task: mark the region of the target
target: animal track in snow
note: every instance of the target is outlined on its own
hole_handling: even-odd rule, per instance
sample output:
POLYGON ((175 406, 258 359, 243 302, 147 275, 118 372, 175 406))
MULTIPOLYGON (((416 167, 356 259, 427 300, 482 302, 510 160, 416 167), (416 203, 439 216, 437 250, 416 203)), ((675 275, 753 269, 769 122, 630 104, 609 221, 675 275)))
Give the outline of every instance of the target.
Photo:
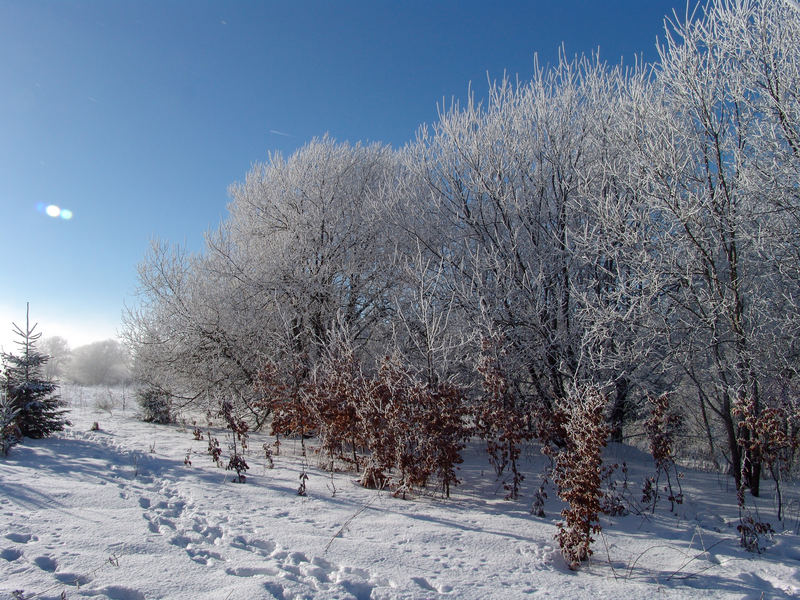
POLYGON ((50 572, 54 572, 57 568, 57 564, 56 560, 51 557, 47 556, 40 556, 33 559, 34 564, 44 571, 50 572))
MULTIPOLYGON (((138 505, 150 531, 166 538, 167 543, 184 551, 190 560, 204 566, 217 566, 221 563, 225 574, 230 577, 254 579, 264 586, 263 596, 283 599, 321 595, 361 600, 370 598, 376 588, 393 585, 386 581, 374 581, 366 570, 337 565, 324 558, 280 546, 269 538, 246 535, 251 529, 245 519, 235 519, 229 514, 206 514, 197 512, 191 497, 175 489, 173 484, 162 480, 141 487, 138 497, 138 505)), ((426 582, 419 593, 436 596, 437 589, 426 582)), ((113 596, 106 592, 107 596, 127 600, 136 600, 134 595, 126 599, 122 593, 113 596)), ((281 517, 290 514, 278 512, 281 517)))
POLYGON ((85 586, 93 580, 89 576, 72 573, 62 572, 64 573, 56 573, 54 576, 60 583, 73 586, 85 586))
POLYGON ((121 586, 108 586, 99 590, 97 590, 111 600, 145 600, 145 597, 143 593, 137 590, 121 586))
POLYGON ((274 542, 260 539, 255 539, 249 540, 243 536, 240 535, 233 538, 231 546, 263 556, 270 556, 276 549, 276 545, 274 542))
POLYGON ((13 542, 22 544, 27 543, 31 541, 38 541, 38 537, 28 534, 10 533, 6 534, 5 538, 13 542))
POLYGON ((228 568, 224 571, 230 575, 238 577, 251 577, 259 575, 268 575, 273 576, 278 574, 278 569, 270 566, 265 566, 263 567, 242 567, 228 568))
POLYGON ((0 551, 0 558, 1 558, 9 562, 13 562, 23 556, 23 552, 15 548, 7 548, 0 551))
POLYGON ((264 578, 264 590, 276 598, 312 597, 321 593, 335 597, 366 599, 370 598, 375 587, 390 583, 372 581, 367 570, 351 567, 340 567, 324 558, 282 548, 272 541, 258 538, 248 538, 239 534, 231 540, 230 547, 237 553, 228 560, 247 563, 248 554, 253 562, 249 564, 239 564, 226 568, 226 574, 236 577, 264 578))

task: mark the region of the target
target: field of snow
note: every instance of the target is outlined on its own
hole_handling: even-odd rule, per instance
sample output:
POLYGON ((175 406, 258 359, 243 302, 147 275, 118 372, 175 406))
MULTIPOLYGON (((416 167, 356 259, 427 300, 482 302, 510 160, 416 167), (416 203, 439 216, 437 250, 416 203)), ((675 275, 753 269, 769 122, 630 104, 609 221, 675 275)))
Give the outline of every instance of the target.
MULTIPOLYGON (((687 471, 682 481, 687 500, 674 515, 664 500, 654 515, 605 518, 592 560, 576 573, 566 567, 554 539, 560 504, 550 490, 545 519, 533 517, 529 511, 542 460, 535 448, 528 450, 523 500, 503 501, 503 491, 478 444, 468 447, 460 474, 464 480, 448 501, 432 493, 407 500, 357 486, 354 473, 326 474, 310 458, 306 497, 297 494, 303 462, 298 443, 285 442, 272 470, 267 468, 261 447, 267 436, 252 436, 247 484, 232 483, 232 474, 215 466, 206 452, 206 442, 194 440, 190 427, 140 423, 129 391, 124 408, 118 391, 111 402, 108 391, 67 388, 62 395, 71 402, 73 426, 50 440, 26 441, 0 461, 0 598, 107 598, 115 600, 170 598, 229 600, 268 598, 572 598, 795 598, 800 596, 800 495, 797 484, 788 488, 789 511, 783 524, 775 522, 770 481, 758 506, 761 519, 770 520, 778 533, 760 556, 747 553, 738 546, 738 514, 731 483, 722 475, 687 471)), ((653 466, 648 456, 628 446, 611 447, 608 457, 628 464, 633 498, 653 466)), ((225 430, 214 430, 225 449, 225 430)))

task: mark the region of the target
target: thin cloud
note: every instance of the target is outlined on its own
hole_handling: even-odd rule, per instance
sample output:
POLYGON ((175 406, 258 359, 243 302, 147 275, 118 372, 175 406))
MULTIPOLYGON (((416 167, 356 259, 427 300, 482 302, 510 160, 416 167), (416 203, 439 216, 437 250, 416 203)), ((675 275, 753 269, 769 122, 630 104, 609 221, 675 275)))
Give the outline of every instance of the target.
POLYGON ((269 133, 276 135, 284 137, 294 137, 293 135, 288 133, 273 129, 269 129, 269 133))

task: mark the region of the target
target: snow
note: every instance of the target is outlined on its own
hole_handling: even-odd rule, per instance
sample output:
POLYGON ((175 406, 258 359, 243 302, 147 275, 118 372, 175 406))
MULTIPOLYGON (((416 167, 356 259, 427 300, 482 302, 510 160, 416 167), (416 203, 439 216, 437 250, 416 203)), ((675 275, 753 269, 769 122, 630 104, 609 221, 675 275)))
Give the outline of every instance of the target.
MULTIPOLYGON (((477 442, 468 448, 460 474, 464 481, 447 501, 432 493, 406 500, 356 485, 354 473, 328 474, 309 461, 306 497, 296 495, 303 463, 298 443, 285 442, 269 470, 260 449, 267 436, 251 437, 247 484, 232 483, 232 474, 215 466, 205 452, 206 442, 194 440, 190 427, 145 424, 137 420, 129 390, 124 410, 119 391, 112 409, 107 391, 70 388, 61 394, 72 403, 72 427, 48 440, 26 440, 0 462, 0 597, 51 598, 107 598, 117 600, 164 598, 208 599, 293 598, 647 598, 792 598, 800 596, 800 494, 797 485, 787 486, 788 518, 776 524, 770 493, 758 500, 759 517, 771 521, 778 533, 762 555, 749 554, 738 546, 738 512, 729 480, 722 475, 686 470, 682 485, 688 500, 673 513, 663 499, 655 514, 605 518, 590 562, 577 573, 567 569, 554 540, 560 506, 551 489, 544 519, 532 517, 529 511, 542 460, 535 447, 526 452, 524 497, 516 502, 502 500, 504 493, 477 442), (101 430, 89 430, 96 420, 101 430)), ((619 445, 609 450, 611 460, 628 463, 632 498, 653 468, 645 453, 619 445)), ((215 431, 224 449, 224 429, 215 431)))

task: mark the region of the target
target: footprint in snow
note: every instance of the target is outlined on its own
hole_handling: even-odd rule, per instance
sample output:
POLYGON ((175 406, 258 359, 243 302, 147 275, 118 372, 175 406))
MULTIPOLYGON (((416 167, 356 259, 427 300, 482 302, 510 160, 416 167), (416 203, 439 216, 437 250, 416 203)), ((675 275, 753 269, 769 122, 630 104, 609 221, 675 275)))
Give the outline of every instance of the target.
POLYGON ((343 581, 339 583, 345 591, 356 598, 358 600, 369 600, 372 596, 373 586, 365 582, 343 581))
POLYGON ((222 537, 223 533, 221 528, 198 521, 193 525, 193 530, 205 538, 211 543, 215 543, 218 539, 222 537))
POLYGON ((291 552, 287 558, 287 562, 294 565, 298 565, 302 563, 309 562, 306 556, 301 552, 291 552))
POLYGON ((57 567, 57 562, 52 558, 48 556, 40 556, 33 559, 34 564, 35 564, 41 569, 48 572, 54 572, 57 567))
POLYGON ((162 501, 155 505, 155 509, 161 512, 162 516, 176 518, 180 516, 184 510, 185 504, 183 501, 162 501))
POLYGON ((300 572, 304 575, 322 583, 326 583, 330 582, 329 571, 321 567, 310 564, 300 567, 300 572))
POLYGON ((184 549, 188 547, 193 541, 188 537, 183 535, 176 535, 169 539, 170 544, 184 549))
POLYGON ((210 565, 217 561, 224 561, 223 557, 218 553, 201 549, 191 549, 187 548, 186 552, 193 561, 203 565, 210 565))
POLYGON ((20 558, 24 554, 20 550, 13 548, 7 548, 0 551, 0 558, 1 558, 9 562, 12 562, 20 558))
POLYGON ((280 600, 285 600, 284 590, 283 586, 276 582, 268 582, 264 584, 265 590, 271 594, 275 599, 280 600))
POLYGON ((273 576, 278 574, 278 570, 272 567, 267 566, 263 567, 238 567, 225 569, 225 572, 229 575, 246 578, 261 575, 266 575, 273 576))
POLYGON ((5 538, 13 542, 18 543, 27 543, 31 541, 37 541, 38 539, 37 537, 30 534, 10 533, 5 536, 5 538))
POLYGON ((276 544, 273 542, 268 540, 256 539, 249 540, 243 536, 235 536, 231 542, 231 546, 266 557, 272 555, 276 549, 276 544))
POLYGON ((411 580, 413 582, 423 589, 430 591, 436 591, 425 578, 421 577, 412 577, 411 580))
POLYGON ((145 595, 140 591, 121 586, 108 586, 98 591, 111 600, 146 600, 145 595))
POLYGON ((89 576, 72 573, 65 573, 56 573, 54 576, 56 580, 65 585, 69 585, 78 587, 88 585, 92 580, 89 576))

